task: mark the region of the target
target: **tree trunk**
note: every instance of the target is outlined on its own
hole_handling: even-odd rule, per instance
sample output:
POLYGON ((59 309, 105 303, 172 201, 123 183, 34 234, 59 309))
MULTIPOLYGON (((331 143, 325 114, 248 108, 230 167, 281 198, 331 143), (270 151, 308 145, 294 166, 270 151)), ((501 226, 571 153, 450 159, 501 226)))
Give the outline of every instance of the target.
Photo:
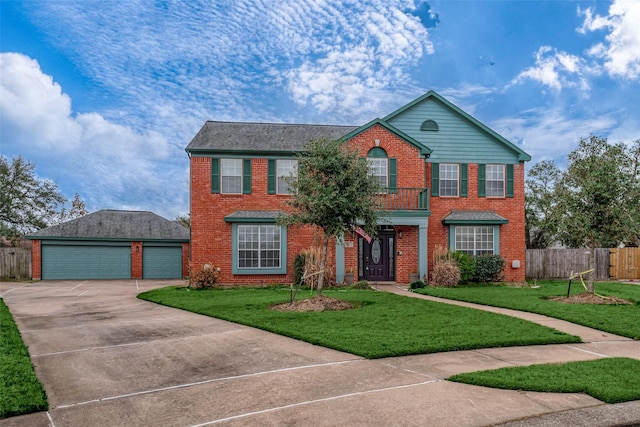
POLYGON ((594 293, 595 291, 594 283, 594 279, 596 272, 595 267, 596 269, 595 252, 595 248, 590 248, 589 261, 589 268, 594 270, 590 274, 589 272, 588 282, 587 286, 590 293, 594 293))
POLYGON ((324 242, 323 242, 321 258, 320 266, 320 270, 317 287, 317 295, 321 297, 323 288, 325 272, 324 273, 326 262, 327 252, 329 241, 329 237, 325 232, 324 242))

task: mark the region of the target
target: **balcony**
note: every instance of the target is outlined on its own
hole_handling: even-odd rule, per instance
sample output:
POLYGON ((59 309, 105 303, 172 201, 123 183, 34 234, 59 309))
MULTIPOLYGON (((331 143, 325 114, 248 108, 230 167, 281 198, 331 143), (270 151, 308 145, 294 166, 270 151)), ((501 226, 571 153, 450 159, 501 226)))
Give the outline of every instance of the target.
POLYGON ((378 202, 381 209, 392 211, 429 211, 429 188, 405 188, 397 187, 395 188, 384 188, 383 192, 378 194, 378 202))

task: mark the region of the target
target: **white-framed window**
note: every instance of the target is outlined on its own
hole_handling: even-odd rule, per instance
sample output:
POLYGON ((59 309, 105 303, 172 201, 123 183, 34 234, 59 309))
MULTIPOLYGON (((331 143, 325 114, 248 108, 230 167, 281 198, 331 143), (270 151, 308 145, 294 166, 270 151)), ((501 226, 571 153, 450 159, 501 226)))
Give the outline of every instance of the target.
POLYGON ((289 189, 289 184, 287 183, 285 178, 292 176, 297 176, 298 161, 295 159, 284 159, 282 160, 277 160, 276 164, 277 176, 277 194, 292 194, 293 189, 289 189))
POLYGON ((379 183, 382 188, 388 187, 388 158, 376 158, 368 157, 367 159, 372 176, 373 175, 378 179, 379 183))
POLYGON ((242 182, 243 176, 242 159, 221 159, 220 162, 221 193, 226 194, 242 194, 242 182))
POLYGON ((247 269, 276 269, 281 268, 282 260, 282 227, 274 225, 240 224, 237 227, 237 266, 238 270, 247 269))
POLYGON ((486 197, 505 197, 505 165, 487 164, 485 173, 486 183, 486 197))
POLYGON ((459 164, 446 164, 444 163, 439 165, 439 195, 446 197, 455 197, 459 196, 459 164))
POLYGON ((494 254, 494 226, 490 225, 491 226, 455 226, 455 251, 460 251, 472 256, 487 254, 494 254))

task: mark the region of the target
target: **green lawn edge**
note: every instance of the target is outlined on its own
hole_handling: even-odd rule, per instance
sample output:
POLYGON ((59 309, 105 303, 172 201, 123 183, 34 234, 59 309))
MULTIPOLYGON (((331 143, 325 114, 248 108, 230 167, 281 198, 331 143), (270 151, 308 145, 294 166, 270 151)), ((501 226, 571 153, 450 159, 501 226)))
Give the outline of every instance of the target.
POLYGON ((48 410, 48 402, 46 393, 43 386, 37 378, 26 346, 25 346, 19 331, 11 314, 3 299, 0 299, 0 419, 36 412, 48 410))
MULTIPOLYGON (((549 280, 536 282, 538 287, 510 287, 502 285, 495 285, 446 288, 430 287, 415 290, 415 292, 432 296, 540 314, 637 340, 640 340, 640 286, 616 282, 596 282, 596 292, 602 295, 619 297, 629 300, 633 304, 627 305, 568 304, 547 299, 554 296, 564 297, 567 293, 568 281, 549 280)), ((573 282, 571 289, 572 295, 586 291, 580 283, 573 282)))
POLYGON ((584 393, 604 402, 612 404, 636 400, 640 400, 640 360, 618 357, 587 361, 571 362, 559 364, 544 364, 516 367, 509 367, 492 370, 480 371, 455 375, 446 379, 450 381, 468 384, 502 389, 539 392, 568 393, 584 393))
MULTIPOLYGON (((355 303, 359 307, 351 310, 303 313, 275 311, 270 309, 270 305, 289 301, 289 288, 274 289, 252 288, 197 290, 181 287, 166 287, 139 294, 137 298, 253 327, 311 343, 371 359, 387 357, 498 347, 569 343, 581 342, 580 338, 540 325, 520 319, 484 311, 369 290, 325 290, 323 295, 355 303)), ((302 291, 300 297, 305 298, 312 295, 308 291, 302 291)))

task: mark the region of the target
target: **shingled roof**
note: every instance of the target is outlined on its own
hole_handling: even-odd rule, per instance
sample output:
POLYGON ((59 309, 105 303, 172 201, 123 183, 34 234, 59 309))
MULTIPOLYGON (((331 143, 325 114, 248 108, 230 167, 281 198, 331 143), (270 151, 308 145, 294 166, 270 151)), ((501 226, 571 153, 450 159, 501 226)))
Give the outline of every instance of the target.
POLYGON ((38 239, 48 239, 89 240, 93 239, 108 240, 126 240, 147 241, 151 240, 174 241, 190 241, 190 231, 183 226, 148 211, 101 210, 82 217, 57 225, 52 226, 25 236, 31 240, 38 239))
POLYGON ((297 152, 303 150, 305 144, 312 140, 316 140, 325 138, 332 139, 338 139, 356 129, 356 126, 323 125, 307 124, 250 123, 234 122, 207 121, 186 147, 187 153, 208 152, 259 151, 264 153, 297 152))

